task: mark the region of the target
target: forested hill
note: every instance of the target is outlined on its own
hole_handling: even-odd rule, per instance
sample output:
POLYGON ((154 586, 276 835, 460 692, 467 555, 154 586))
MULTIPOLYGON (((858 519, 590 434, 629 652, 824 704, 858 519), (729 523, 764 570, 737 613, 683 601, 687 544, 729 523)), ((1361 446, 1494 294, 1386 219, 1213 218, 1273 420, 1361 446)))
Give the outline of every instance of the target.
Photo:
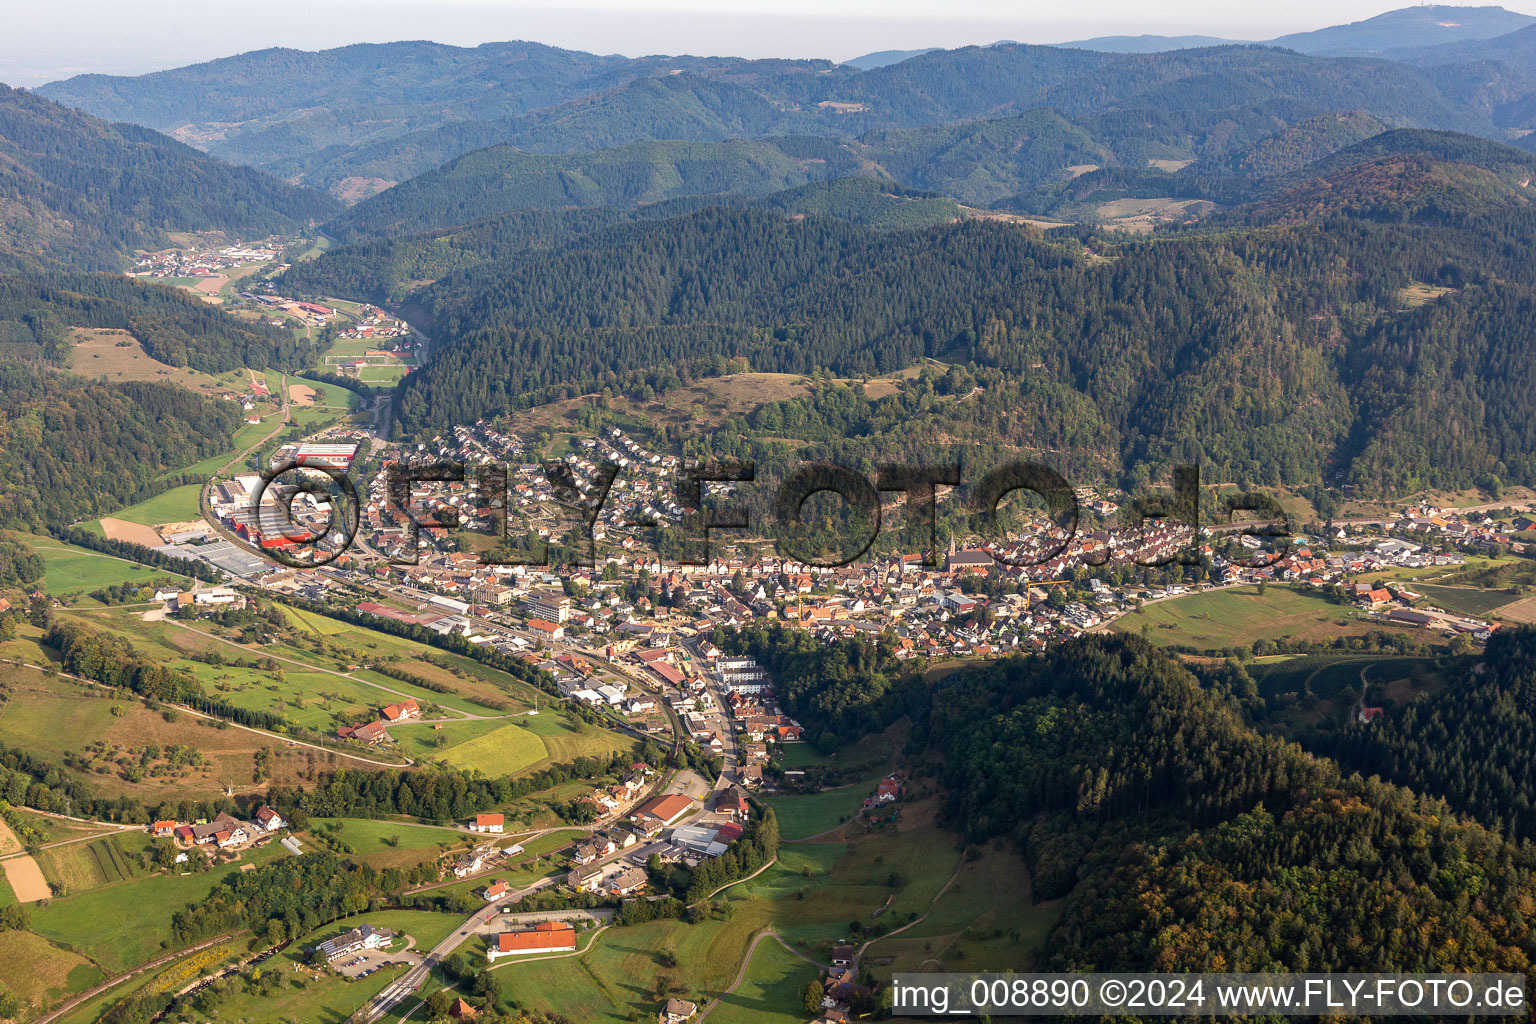
POLYGON ((44 87, 43 94, 94 112, 171 131, 216 155, 354 198, 424 173, 460 155, 500 143, 542 154, 587 153, 643 141, 708 141, 800 135, 842 139, 1055 110, 1126 166, 1209 157, 1247 146, 1296 122, 1328 113, 1361 111, 1390 124, 1469 131, 1491 137, 1524 128, 1536 86, 1515 54, 1432 66, 1349 57, 1325 59, 1272 47, 1234 45, 1149 53, 1116 53, 1014 43, 929 52, 867 70, 815 60, 655 57, 631 61, 518 43, 464 50, 427 43, 402 43, 322 52, 265 51, 137 78, 84 77, 44 87))
POLYGON ((366 235, 389 235, 452 227, 520 209, 557 209, 565 207, 629 207, 687 195, 732 194, 759 196, 825 178, 845 176, 859 172, 857 159, 829 139, 737 140, 717 142, 640 142, 610 150, 566 156, 531 154, 504 144, 476 151, 364 201, 326 226, 328 232, 343 240, 366 235))
POLYGON ((342 240, 443 229, 495 217, 515 210, 603 206, 627 209, 679 197, 758 197, 820 181, 860 176, 940 193, 964 203, 987 204, 1061 178, 1065 167, 1113 161, 1113 155, 1083 130, 1052 111, 1041 110, 1015 117, 963 124, 885 131, 852 141, 806 136, 715 142, 640 142, 602 151, 561 155, 533 154, 504 144, 473 152, 362 202, 326 225, 327 232, 342 240))
POLYGON ((1338 215, 1393 221, 1443 221, 1490 212, 1501 207, 1527 207, 1536 202, 1536 156, 1484 139, 1453 133, 1398 130, 1378 134, 1343 148, 1299 170, 1279 176, 1261 189, 1263 197, 1250 206, 1235 210, 1232 218, 1257 223, 1298 222, 1338 215))
POLYGON ((163 244, 166 232, 220 229, 251 236, 297 231, 334 213, 336 202, 321 194, 286 184, 251 169, 227 165, 151 130, 127 124, 110 124, 29 93, 0 85, 0 204, 7 210, 0 222, 0 250, 9 249, 90 269, 120 269, 125 250, 163 244))
POLYGON ((1345 776, 1334 763, 1253 732, 1221 691, 1204 688, 1185 668, 1138 637, 1090 636, 1036 658, 1018 658, 953 674, 932 693, 920 733, 940 757, 954 825, 973 842, 1009 835, 1025 854, 1037 897, 1067 896, 1061 919, 1046 941, 1050 969, 1069 970, 1241 971, 1527 971, 1536 953, 1528 906, 1536 890, 1536 852, 1458 816, 1457 809, 1396 787, 1345 776))
MULTIPOLYGON (((396 393, 403 427, 431 431, 532 403, 628 385, 624 374, 743 358, 756 370, 807 373, 818 367, 853 376, 902 369, 927 356, 992 368, 1004 374, 970 412, 980 418, 995 401, 1072 410, 1070 415, 1013 417, 1004 442, 1027 451, 1076 451, 1091 437, 1103 473, 1162 476, 1174 461, 1203 462, 1222 478, 1299 485, 1352 483, 1371 493, 1411 491, 1427 484, 1466 486, 1479 480, 1536 481, 1536 367, 1528 357, 1526 324, 1536 300, 1536 271, 1521 256, 1536 240, 1536 218, 1529 207, 1514 206, 1429 221, 1336 218, 1282 227, 1190 234, 1149 243, 1111 236, 1049 240, 1022 226, 973 220, 919 230, 883 232, 828 218, 787 219, 767 211, 719 209, 602 229, 563 247, 450 273, 416 297, 436 322, 436 355, 396 393), (1402 297, 1409 286, 1430 286, 1437 301, 1414 305, 1402 297)), ((870 430, 849 422, 850 437, 870 430)))
POLYGON ((127 506, 175 482, 165 476, 226 448, 240 416, 231 403, 214 402, 172 385, 132 382, 108 385, 49 370, 0 361, 0 449, 6 456, 0 464, 0 525, 32 527, 59 527, 127 506))
POLYGON ((314 339, 302 339, 292 331, 237 319, 179 289, 134 281, 119 275, 33 271, 29 273, 0 274, 0 359, 65 365, 69 343, 67 327, 123 329, 136 337, 150 356, 168 365, 218 373, 238 368, 297 367, 309 365, 318 351, 314 339))
MULTIPOLYGON (((820 181, 757 198, 742 196, 693 196, 631 208, 593 207, 558 209, 521 209, 455 228, 429 231, 383 239, 364 238, 291 267, 282 277, 282 288, 315 298, 340 294, 379 303, 403 302, 417 289, 451 273, 544 252, 573 243, 593 231, 633 220, 663 220, 714 205, 731 204, 774 210, 789 216, 810 215, 833 217, 878 230, 896 230, 950 223, 962 217, 961 207, 948 197, 902 187, 881 179, 856 177, 820 181)), ((358 226, 364 210, 375 210, 369 202, 327 228, 340 233, 340 225, 358 226)))

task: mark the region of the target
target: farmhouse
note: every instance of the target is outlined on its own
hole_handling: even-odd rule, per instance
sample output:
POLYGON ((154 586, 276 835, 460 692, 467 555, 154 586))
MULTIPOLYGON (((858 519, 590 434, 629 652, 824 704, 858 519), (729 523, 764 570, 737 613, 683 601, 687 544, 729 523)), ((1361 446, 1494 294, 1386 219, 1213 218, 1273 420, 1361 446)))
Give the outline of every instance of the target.
POLYGON ((693 1018, 697 1012, 697 1005, 690 1001, 670 997, 663 1006, 658 1017, 658 1024, 683 1024, 693 1018))
POLYGON ((472 831, 500 834, 504 832, 504 815, 500 813, 483 813, 477 815, 473 824, 469 826, 472 831))
POLYGON ((337 729, 337 738, 346 739, 352 739, 371 744, 376 744, 388 738, 386 721, 376 720, 356 726, 343 726, 337 729))
POLYGON ((286 827, 286 821, 278 812, 267 806, 261 806, 255 814, 255 821, 264 831, 271 832, 286 827))
POLYGON ((392 723, 414 718, 419 718, 421 714, 420 708, 414 699, 408 699, 400 703, 387 706, 382 709, 382 714, 385 719, 392 723))
POLYGON ((219 838, 223 835, 226 841, 237 831, 241 834, 239 841, 243 842, 245 837, 243 825, 239 820, 226 813, 221 812, 212 821, 191 826, 191 840, 198 844, 218 841, 222 845, 229 845, 219 838))
POLYGON ((571 924, 564 922, 544 922, 528 930, 499 933, 495 946, 487 951, 487 959, 493 961, 504 956, 511 956, 570 951, 576 948, 575 930, 571 924))

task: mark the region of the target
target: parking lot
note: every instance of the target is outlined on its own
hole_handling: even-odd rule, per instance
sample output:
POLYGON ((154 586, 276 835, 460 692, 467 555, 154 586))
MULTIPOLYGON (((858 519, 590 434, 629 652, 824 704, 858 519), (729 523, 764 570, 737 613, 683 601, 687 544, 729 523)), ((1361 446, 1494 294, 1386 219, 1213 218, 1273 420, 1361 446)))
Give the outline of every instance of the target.
POLYGON ((386 964, 403 964, 414 966, 421 962, 420 954, 407 951, 374 950, 362 952, 344 958, 331 965, 344 977, 354 980, 368 977, 386 964))

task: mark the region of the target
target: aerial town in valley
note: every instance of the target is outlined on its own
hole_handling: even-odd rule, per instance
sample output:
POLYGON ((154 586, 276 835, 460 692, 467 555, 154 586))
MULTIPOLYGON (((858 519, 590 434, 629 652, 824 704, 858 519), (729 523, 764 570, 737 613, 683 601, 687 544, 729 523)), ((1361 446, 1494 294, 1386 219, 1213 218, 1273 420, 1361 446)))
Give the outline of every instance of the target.
MULTIPOLYGON (((1130 1011, 1103 978, 1183 978, 1185 996, 1230 985, 1215 1014, 1383 1015, 1348 978, 1424 978, 1466 978, 1486 1016, 1523 1006, 1536 963, 1536 177, 1536 10, 1422 5, 1328 26, 1304 11, 1065 12, 1092 31, 997 0, 988 19, 809 12, 541 12, 561 40, 533 41, 515 0, 283 11, 66 0, 32 7, 0 41, 0 973, 0 1024, 806 1024, 1130 1011)), ((1426 1018, 1465 1016, 1458 986, 1426 983, 1426 1018)))
MULTIPOLYGON (((437 440, 437 450, 412 452, 383 445, 364 427, 345 427, 278 450, 272 463, 362 476, 356 543, 349 546, 327 503, 249 472, 214 485, 208 527, 172 537, 162 552, 207 560, 244 582, 321 601, 350 599, 353 608, 463 635, 508 654, 568 648, 602 654, 651 673, 682 658, 674 645, 758 621, 790 623, 827 638, 891 633, 898 658, 963 658, 1031 651, 1101 626, 1150 602, 1218 588, 1282 582, 1336 595, 1342 603, 1385 621, 1485 639, 1498 623, 1437 609, 1413 591, 1405 577, 1370 586, 1372 576, 1461 565, 1468 554, 1503 549, 1520 555, 1532 517, 1510 509, 1462 512, 1428 506, 1404 507, 1396 518, 1337 521, 1270 551, 1259 536, 1203 527, 1199 538, 1175 518, 1128 526, 1112 523, 1120 505, 1088 490, 1078 498, 1097 522, 1062 544, 1042 519, 1019 540, 936 551, 892 552, 829 568, 767 554, 719 553, 706 564, 667 564, 642 540, 645 530, 679 526, 689 512, 677 496, 678 457, 650 451, 616 428, 579 443, 587 454, 562 460, 579 492, 591 493, 603 463, 618 470, 587 535, 542 465, 521 461, 525 443, 481 423, 437 440), (493 537, 515 516, 542 542, 579 544, 590 537, 600 556, 590 565, 499 564, 495 556, 452 548, 455 536, 493 537), (470 467, 463 480, 412 483, 410 509, 391 502, 387 486, 391 467, 437 464, 445 460, 470 467), (1174 563, 1192 549, 1206 572, 1198 583, 1145 571, 1144 566, 1174 563), (342 556, 318 569, 281 564, 270 553, 313 549, 326 555, 345 547, 342 556), (506 497, 481 493, 477 466, 510 464, 506 497), (1046 544, 1060 550, 1041 560, 1046 544)), ((575 699, 621 706, 623 697, 583 688, 579 671, 550 661, 575 699)), ((655 680, 670 689, 680 682, 670 671, 655 680)), ((700 652, 707 665, 721 654, 700 652)))
MULTIPOLYGON (((305 952, 299 971, 359 981, 388 968, 390 981, 359 1011, 362 1022, 382 1019, 413 997, 449 957, 492 966, 578 954, 628 906, 668 899, 656 882, 673 869, 694 874, 752 842, 763 802, 822 791, 825 771, 800 768, 808 737, 766 667, 730 639, 757 627, 792 626, 830 646, 856 637, 888 644, 894 661, 941 667, 1052 649, 1169 603, 1276 588, 1315 596, 1343 619, 1423 645, 1475 650, 1501 628, 1500 620, 1438 605, 1431 581, 1491 554, 1526 555, 1536 516, 1522 500, 1470 510, 1411 504, 1388 516, 1336 518, 1274 543, 1259 531, 1158 517, 1135 523, 1125 494, 1085 487, 1074 493, 1082 518, 1071 537, 1036 512, 1000 540, 956 539, 918 551, 879 549, 844 565, 822 566, 781 556, 769 538, 717 533, 709 561, 691 565, 656 554, 658 535, 687 528, 695 512, 678 486, 688 464, 613 425, 573 438, 561 459, 541 462, 539 441, 478 421, 414 446, 384 440, 362 414, 279 444, 264 455, 265 474, 247 464, 207 482, 203 519, 160 531, 157 555, 204 563, 218 579, 155 590, 152 603, 180 621, 224 617, 268 598, 353 617, 354 622, 436 636, 538 669, 552 683, 544 713, 555 704, 662 753, 627 764, 611 781, 583 790, 561 814, 572 826, 515 826, 503 812, 480 813, 450 824, 462 841, 429 863, 426 885, 456 885, 474 901, 461 927, 427 948, 380 916, 352 919, 305 952), (676 756, 684 747, 712 763, 708 771, 676 756)), ((322 825, 297 836, 282 814, 263 804, 250 816, 154 821, 150 833, 174 847, 174 864, 238 862, 274 842, 294 858, 337 841, 322 825)), ((416 764, 405 735, 464 721, 427 698, 401 694, 314 737, 314 745, 377 764, 416 764)), ((877 996, 856 935, 823 954, 816 1019, 830 1024, 858 1018, 877 996)), ((913 787, 900 767, 866 783, 857 819, 870 829, 892 826, 907 807, 913 787)), ((656 1020, 686 1022, 708 1007, 682 993, 657 993, 656 1020)), ((1373 690, 1356 695, 1350 718, 1368 728, 1387 714, 1373 690)), ((443 1012, 467 1020, 476 1010, 458 994, 443 1012)), ((261 388, 244 399, 267 409, 278 397, 261 388)), ((727 484, 717 493, 739 499, 746 485, 727 484)), ((1244 657, 1273 653, 1257 643, 1244 657)))

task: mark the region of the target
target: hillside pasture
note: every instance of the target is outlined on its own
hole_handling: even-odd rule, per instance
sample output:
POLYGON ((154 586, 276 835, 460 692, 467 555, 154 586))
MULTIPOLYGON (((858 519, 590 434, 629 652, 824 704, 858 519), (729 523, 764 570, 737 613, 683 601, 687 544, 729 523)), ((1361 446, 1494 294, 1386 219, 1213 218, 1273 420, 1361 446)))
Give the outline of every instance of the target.
POLYGON ((1262 595, 1256 587, 1229 587, 1152 602, 1115 620, 1109 628, 1119 632, 1143 633, 1156 645, 1211 651, 1249 647, 1258 640, 1330 641, 1341 636, 1358 636, 1374 630, 1398 628, 1379 620, 1364 619, 1355 610, 1316 593, 1271 584, 1262 595))

